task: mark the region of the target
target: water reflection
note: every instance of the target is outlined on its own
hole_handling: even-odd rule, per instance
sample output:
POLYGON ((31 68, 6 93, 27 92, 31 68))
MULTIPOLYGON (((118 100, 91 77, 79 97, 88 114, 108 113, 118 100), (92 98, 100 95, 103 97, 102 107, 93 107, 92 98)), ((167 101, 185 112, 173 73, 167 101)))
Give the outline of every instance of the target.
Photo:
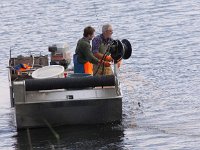
POLYGON ((54 129, 59 136, 60 140, 57 140, 55 133, 51 133, 53 132, 49 129, 47 128, 35 129, 30 129, 29 131, 31 140, 29 140, 27 132, 27 130, 22 130, 18 131, 16 149, 21 150, 26 150, 30 148, 30 146, 34 149, 88 149, 122 149, 123 145, 123 141, 124 133, 123 129, 121 125, 98 125, 96 126, 66 126, 54 128, 54 129))

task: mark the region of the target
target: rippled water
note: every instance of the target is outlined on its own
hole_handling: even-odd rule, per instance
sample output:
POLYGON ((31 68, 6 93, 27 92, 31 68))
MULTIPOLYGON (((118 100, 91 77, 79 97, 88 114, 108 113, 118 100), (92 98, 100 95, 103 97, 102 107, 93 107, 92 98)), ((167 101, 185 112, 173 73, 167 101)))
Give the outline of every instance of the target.
POLYGON ((48 129, 42 129, 30 130, 30 133, 33 149, 136 149, 189 149, 196 150, 200 149, 200 58, 200 0, 145 0, 141 1, 137 0, 114 0, 110 2, 101 0, 82 1, 48 0, 0 0, 0 82, 0 149, 29 149, 30 145, 28 141, 27 131, 17 132, 13 124, 14 113, 10 108, 6 66, 8 63, 10 46, 13 46, 13 56, 30 51, 41 51, 47 55, 47 45, 54 43, 67 41, 70 45, 73 52, 77 41, 82 35, 82 30, 85 26, 90 25, 94 26, 99 34, 102 23, 108 22, 112 23, 114 27, 114 37, 121 39, 126 38, 130 40, 134 50, 132 58, 123 63, 120 73, 120 78, 122 82, 124 96, 123 103, 123 118, 122 125, 92 126, 70 127, 55 128, 61 139, 58 142, 48 129))

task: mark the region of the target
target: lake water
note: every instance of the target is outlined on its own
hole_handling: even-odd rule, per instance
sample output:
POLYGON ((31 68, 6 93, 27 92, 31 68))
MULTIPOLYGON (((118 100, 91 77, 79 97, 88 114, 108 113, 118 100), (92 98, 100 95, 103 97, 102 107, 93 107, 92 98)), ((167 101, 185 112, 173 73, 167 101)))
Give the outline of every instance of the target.
POLYGON ((113 37, 120 39, 126 38, 131 41, 133 48, 133 56, 128 60, 124 61, 120 71, 120 78, 122 83, 124 97, 123 102, 123 119, 121 125, 90 126, 68 127, 55 128, 55 131, 60 135, 60 140, 56 140, 55 136, 47 129, 40 129, 30 130, 31 146, 34 150, 47 149, 114 149, 137 150, 152 149, 167 150, 171 149, 190 150, 200 150, 200 0, 145 0, 141 1, 137 0, 113 0, 109 2, 101 0, 82 1, 52 0, 1 0, 0 3, 0 116, 0 150, 10 150, 14 149, 21 150, 26 150, 30 148, 26 131, 17 132, 14 123, 14 115, 13 111, 10 107, 7 74, 7 69, 10 47, 12 47, 12 56, 16 56, 20 54, 25 54, 29 51, 40 51, 48 55, 47 47, 50 44, 61 42, 68 42, 73 53, 77 41, 82 35, 82 31, 85 26, 90 25, 94 26, 97 32, 96 34, 100 33, 102 24, 109 22, 114 26, 114 33, 113 37))

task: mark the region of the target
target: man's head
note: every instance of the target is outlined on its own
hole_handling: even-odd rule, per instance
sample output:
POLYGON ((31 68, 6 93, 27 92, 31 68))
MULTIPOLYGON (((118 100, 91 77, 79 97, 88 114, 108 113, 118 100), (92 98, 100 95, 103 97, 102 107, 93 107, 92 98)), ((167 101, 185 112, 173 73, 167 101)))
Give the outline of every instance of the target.
POLYGON ((89 26, 88 25, 85 29, 84 27, 84 31, 83 36, 88 39, 91 40, 93 39, 95 30, 93 27, 89 26))
POLYGON ((105 38, 111 38, 111 37, 113 33, 113 29, 111 25, 109 24, 105 24, 104 26, 103 24, 102 30, 102 34, 103 34, 105 38))

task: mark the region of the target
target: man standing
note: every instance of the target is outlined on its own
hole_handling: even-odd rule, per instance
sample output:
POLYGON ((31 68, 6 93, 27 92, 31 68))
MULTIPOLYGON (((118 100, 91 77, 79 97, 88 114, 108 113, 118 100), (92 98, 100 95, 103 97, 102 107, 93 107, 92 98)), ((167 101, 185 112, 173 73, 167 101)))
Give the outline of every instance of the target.
POLYGON ((105 65, 103 66, 109 67, 110 65, 110 63, 108 62, 99 60, 98 58, 94 56, 91 50, 90 40, 91 41, 93 39, 94 35, 95 29, 90 26, 89 26, 84 29, 83 38, 82 38, 78 41, 77 46, 75 52, 75 54, 73 58, 74 62, 74 73, 82 73, 93 74, 93 64, 97 65, 100 64, 105 65))
MULTIPOLYGON (((95 37, 92 41, 92 51, 95 57, 101 60, 103 59, 105 61, 112 62, 113 60, 108 51, 107 52, 109 44, 111 44, 112 40, 111 35, 112 37, 113 31, 112 26, 109 24, 104 24, 102 28, 102 34, 99 35, 95 37)), ((99 75, 109 75, 113 74, 113 72, 111 66, 100 66, 95 64, 93 67, 93 70, 94 74, 99 75)))

